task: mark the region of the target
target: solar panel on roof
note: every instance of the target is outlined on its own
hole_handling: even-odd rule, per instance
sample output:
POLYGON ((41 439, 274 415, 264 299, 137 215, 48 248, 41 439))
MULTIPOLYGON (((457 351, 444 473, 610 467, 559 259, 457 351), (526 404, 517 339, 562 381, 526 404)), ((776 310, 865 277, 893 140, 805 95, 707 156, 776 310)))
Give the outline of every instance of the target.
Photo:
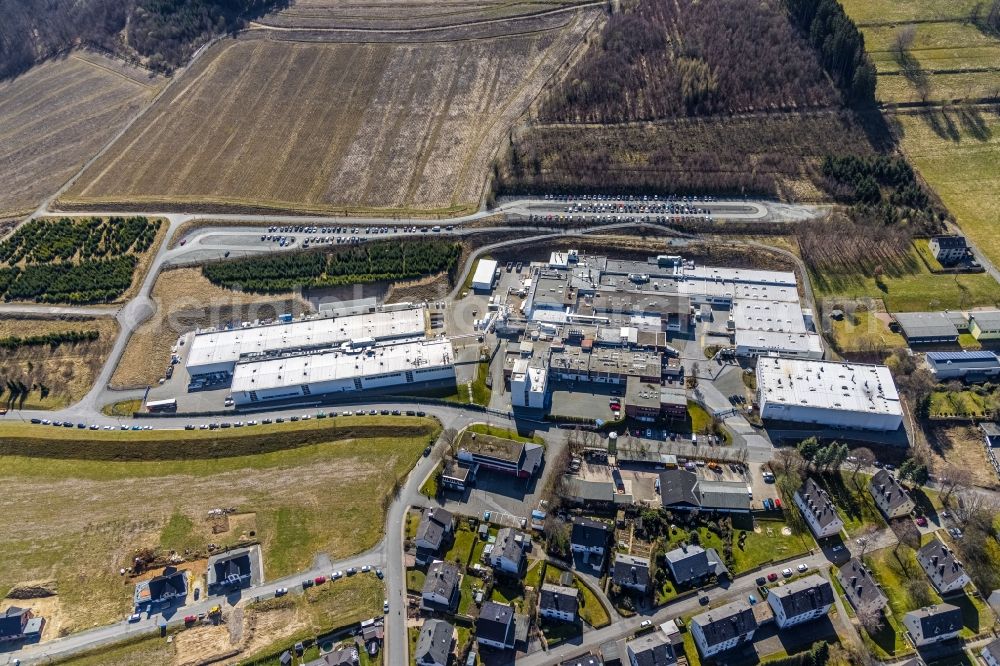
POLYGON ((969 351, 965 352, 928 352, 927 356, 936 361, 962 361, 985 360, 996 360, 997 356, 994 352, 988 351, 969 351))

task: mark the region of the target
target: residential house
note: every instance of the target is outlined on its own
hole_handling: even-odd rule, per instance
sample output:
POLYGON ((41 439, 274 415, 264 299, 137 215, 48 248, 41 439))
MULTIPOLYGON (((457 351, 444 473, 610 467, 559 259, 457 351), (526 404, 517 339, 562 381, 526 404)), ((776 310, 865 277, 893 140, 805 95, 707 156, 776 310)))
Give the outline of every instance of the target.
POLYGON ((984 646, 980 654, 984 662, 989 666, 1000 666, 1000 638, 997 638, 985 646, 984 646))
POLYGON ((677 663, 677 656, 671 643, 663 632, 657 631, 638 637, 626 642, 626 654, 631 666, 671 666, 677 663))
POLYGON ((837 571, 837 579, 843 589, 847 598, 856 611, 866 607, 873 607, 881 610, 888 604, 888 598, 869 571, 858 558, 852 558, 837 571))
POLYGON ((515 632, 514 609, 512 605, 506 605, 486 600, 481 609, 476 624, 476 639, 479 644, 499 649, 512 649, 515 644, 515 632))
POLYGON ((822 488, 811 478, 807 478, 803 485, 794 495, 794 500, 814 535, 818 539, 836 535, 845 527, 843 521, 839 516, 833 503, 826 491, 822 488))
POLYGON ((584 517, 575 517, 572 522, 571 541, 571 552, 581 554, 584 561, 590 563, 596 567, 600 567, 607 547, 612 534, 612 530, 610 524, 584 517))
POLYGON ((936 236, 931 238, 928 242, 929 249, 934 257, 944 266, 951 266, 965 259, 969 251, 965 238, 961 236, 949 236, 936 236))
POLYGON ((460 464, 453 460, 450 460, 446 462, 442 471, 441 484, 446 490, 451 490, 460 493, 464 493, 467 488, 474 483, 478 466, 474 464, 470 465, 460 464))
POLYGON ((252 575, 251 550, 247 548, 240 548, 209 557, 207 572, 207 585, 210 593, 217 594, 250 586, 252 575))
POLYGON ((942 595, 961 591, 966 585, 970 583, 970 579, 963 566, 953 551, 937 537, 936 537, 917 551, 917 559, 927 575, 937 592, 942 595))
POLYGON ((137 608, 142 607, 156 606, 183 602, 187 595, 187 572, 177 570, 171 567, 166 567, 162 575, 154 577, 147 581, 138 583, 134 595, 134 604, 137 608))
POLYGON ((960 608, 950 604, 943 603, 922 608, 905 614, 903 618, 903 622, 915 646, 919 648, 931 644, 955 638, 963 626, 963 616, 960 608))
POLYGON ((685 585, 702 583, 710 576, 718 576, 724 573, 728 575, 728 570, 715 549, 711 548, 706 550, 699 545, 685 544, 666 553, 665 558, 675 582, 679 585, 685 585))
POLYGON ((498 531, 495 542, 489 554, 488 561, 493 568, 509 574, 518 575, 523 571, 525 560, 525 551, 530 543, 530 539, 523 533, 512 528, 502 528, 498 531))
MULTIPOLYGON (((699 479, 697 473, 684 469, 667 469, 659 474, 661 501, 663 508, 669 511, 685 511, 700 510, 727 513, 749 513, 751 502, 745 482, 719 481, 699 479)), ((620 451, 619 460, 631 454, 620 451)))
POLYGON ((454 612, 457 608, 460 592, 461 571, 454 563, 437 560, 429 566, 422 590, 421 599, 421 606, 427 609, 449 612, 454 612))
POLYGON ((576 587, 563 586, 546 583, 541 586, 539 601, 539 615, 544 618, 557 620, 565 622, 575 623, 578 619, 579 599, 579 593, 576 587))
POLYGON ((414 657, 416 666, 448 666, 449 658, 452 648, 454 628, 451 624, 443 620, 433 619, 426 619, 421 628, 414 657))
POLYGON ((881 468, 869 481, 868 488, 877 506, 888 519, 893 519, 907 516, 915 509, 915 503, 897 479, 889 472, 881 468))
MULTIPOLYGON (((306 666, 359 666, 359 654, 356 645, 349 645, 332 651, 322 656, 318 659, 307 663, 306 666)), ((289 660, 289 664, 293 663, 289 660)))
POLYGON ((832 585, 820 575, 814 574, 770 589, 767 600, 773 611, 776 624, 782 629, 809 621, 826 615, 834 602, 834 595, 832 585))
POLYGON ((414 542, 417 549, 417 559, 418 563, 426 562, 434 556, 439 554, 442 546, 452 533, 453 525, 453 515, 448 511, 441 508, 427 508, 422 513, 415 537, 414 542))
POLYGON ((0 643, 11 641, 23 640, 28 632, 28 625, 33 616, 30 609, 12 606, 0 612, 0 643))
POLYGON ((708 611, 692 618, 690 622, 690 630, 700 653, 705 659, 751 641, 758 625, 751 606, 743 601, 737 601, 708 611))
POLYGON ((622 553, 617 553, 613 567, 612 576, 613 582, 621 587, 644 593, 648 591, 650 580, 650 559, 622 553))

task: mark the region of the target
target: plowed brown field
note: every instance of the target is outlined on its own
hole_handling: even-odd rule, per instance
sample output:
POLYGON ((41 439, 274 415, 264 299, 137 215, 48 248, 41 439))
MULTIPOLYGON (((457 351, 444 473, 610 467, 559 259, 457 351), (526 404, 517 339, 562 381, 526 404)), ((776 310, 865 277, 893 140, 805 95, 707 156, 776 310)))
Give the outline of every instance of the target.
POLYGON ((389 210, 420 214, 457 214, 477 207, 494 153, 516 118, 524 112, 545 84, 572 53, 601 12, 588 9, 563 13, 562 26, 547 18, 539 31, 483 38, 401 42, 395 33, 390 41, 354 42, 313 41, 317 36, 277 30, 253 30, 237 40, 221 42, 202 58, 102 157, 94 163, 60 201, 65 206, 149 206, 209 210, 290 210, 335 213, 389 210))
POLYGON ((67 180, 121 128, 155 93, 162 83, 161 79, 102 56, 87 52, 77 52, 65 57, 44 62, 13 80, 0 82, 0 183, 0 219, 29 213, 67 180))

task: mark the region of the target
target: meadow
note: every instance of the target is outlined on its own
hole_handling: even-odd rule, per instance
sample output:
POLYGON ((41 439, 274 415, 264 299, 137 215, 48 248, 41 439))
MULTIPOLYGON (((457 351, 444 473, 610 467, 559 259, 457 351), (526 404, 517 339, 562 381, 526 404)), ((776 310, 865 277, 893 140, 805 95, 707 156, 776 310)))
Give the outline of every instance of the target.
POLYGON ((562 25, 516 35, 457 41, 402 41, 399 32, 387 37, 398 41, 332 42, 275 30, 252 30, 240 39, 220 42, 193 65, 163 98, 70 188, 60 202, 68 206, 157 206, 207 210, 288 210, 349 214, 377 210, 416 214, 457 214, 477 208, 495 151, 508 130, 579 43, 600 12, 584 10, 562 14, 562 25), (260 33, 277 33, 271 40, 260 33))
POLYGON ((162 79, 90 52, 79 51, 39 64, 17 78, 0 82, 0 180, 5 184, 0 193, 0 219, 20 216, 31 212, 48 196, 55 193, 85 162, 101 148, 149 101, 162 85, 162 79))
POLYGON ((961 228, 983 251, 994 265, 1000 265, 1000 236, 997 225, 1000 221, 1000 132, 1000 114, 986 107, 957 108, 932 110, 922 114, 899 113, 892 117, 900 136, 902 149, 918 171, 942 200, 961 228))
POLYGON ((124 617, 130 608, 131 588, 128 578, 118 575, 119 567, 128 566, 137 549, 191 551, 193 557, 203 557, 208 543, 225 544, 247 539, 261 542, 266 578, 273 579, 308 566, 316 552, 327 552, 334 560, 372 547, 382 535, 383 521, 375 518, 395 481, 406 475, 438 428, 432 420, 401 417, 394 419, 321 420, 252 428, 224 435, 199 431, 179 435, 175 430, 138 433, 71 431, 36 426, 2 429, 9 446, 0 455, 0 479, 10 493, 5 495, 0 527, 6 538, 0 550, 0 590, 31 580, 52 580, 57 596, 61 630, 71 632, 124 617), (235 509, 222 532, 208 517, 208 510, 222 507, 235 509))

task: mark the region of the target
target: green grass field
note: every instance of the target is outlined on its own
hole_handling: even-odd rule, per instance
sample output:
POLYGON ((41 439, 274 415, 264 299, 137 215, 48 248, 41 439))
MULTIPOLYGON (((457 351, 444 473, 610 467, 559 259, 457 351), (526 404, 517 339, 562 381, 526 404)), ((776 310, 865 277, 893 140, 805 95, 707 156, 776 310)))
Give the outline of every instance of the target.
MULTIPOLYGON (((928 115, 896 114, 894 120, 902 134, 902 149, 955 217, 960 227, 984 252, 994 264, 1000 264, 1000 167, 1000 115, 982 110, 972 114, 955 111, 945 112, 938 111, 928 115)), ((998 297, 984 290, 981 294, 991 301, 998 297)))
POLYGON ((991 413, 995 398, 980 395, 973 390, 964 390, 962 391, 936 391, 931 394, 930 412, 931 417, 962 416, 981 418, 991 413))
POLYGON ((917 250, 913 249, 909 258, 899 270, 885 274, 877 281, 875 277, 867 273, 855 272, 844 273, 828 272, 821 274, 811 271, 810 276, 816 298, 835 301, 839 299, 882 299, 888 312, 903 312, 967 308, 1000 305, 1000 287, 988 274, 946 275, 931 273, 920 259, 917 250))
POLYGON ((472 530, 463 522, 455 531, 453 544, 443 558, 446 561, 453 562, 458 561, 459 565, 464 567, 468 563, 472 551, 477 541, 477 534, 472 530))
POLYGON ((837 348, 844 352, 853 352, 883 349, 905 348, 907 344, 905 338, 900 334, 890 331, 886 322, 879 318, 875 312, 861 311, 838 321, 834 319, 831 323, 831 332, 837 348))
POLYGON ((756 522, 761 531, 747 530, 742 549, 739 545, 740 530, 734 529, 733 560, 736 574, 750 570, 765 563, 807 553, 813 545, 812 539, 809 535, 792 533, 787 535, 782 532, 787 525, 782 521, 761 519, 756 522))
POLYGON ((842 471, 838 474, 816 477, 821 486, 826 489, 837 508, 840 516, 844 520, 845 529, 849 535, 853 535, 870 526, 881 528, 886 526, 884 518, 876 505, 867 489, 869 475, 859 474, 855 477, 850 471, 842 471))
POLYGON ((307 567, 316 552, 325 552, 335 559, 367 549, 381 539, 383 520, 376 518, 396 479, 407 474, 438 427, 434 421, 413 419, 399 431, 391 423, 354 422, 355 432, 383 432, 386 436, 350 437, 350 429, 328 421, 285 430, 279 438, 272 429, 223 435, 186 431, 134 433, 94 432, 38 427, 16 429, 5 424, 0 430, 13 434, 0 445, 7 450, 18 445, 27 455, 0 455, 0 481, 14 496, 0 519, 0 590, 25 581, 55 578, 65 629, 76 631, 124 617, 130 607, 131 585, 117 573, 120 566, 128 566, 136 547, 193 552, 193 557, 204 556, 208 542, 225 545, 253 539, 262 543, 265 572, 269 579, 307 567), (235 508, 223 532, 214 532, 207 511, 220 507, 235 508), (193 447, 216 452, 259 450, 267 452, 222 457, 185 457, 193 447), (100 459, 82 457, 95 452, 100 459), (77 458, 55 457, 75 453, 77 458))
POLYGON ((852 19, 862 27, 867 23, 891 23, 909 20, 932 20, 965 19, 979 0, 841 0, 842 5, 852 19))

